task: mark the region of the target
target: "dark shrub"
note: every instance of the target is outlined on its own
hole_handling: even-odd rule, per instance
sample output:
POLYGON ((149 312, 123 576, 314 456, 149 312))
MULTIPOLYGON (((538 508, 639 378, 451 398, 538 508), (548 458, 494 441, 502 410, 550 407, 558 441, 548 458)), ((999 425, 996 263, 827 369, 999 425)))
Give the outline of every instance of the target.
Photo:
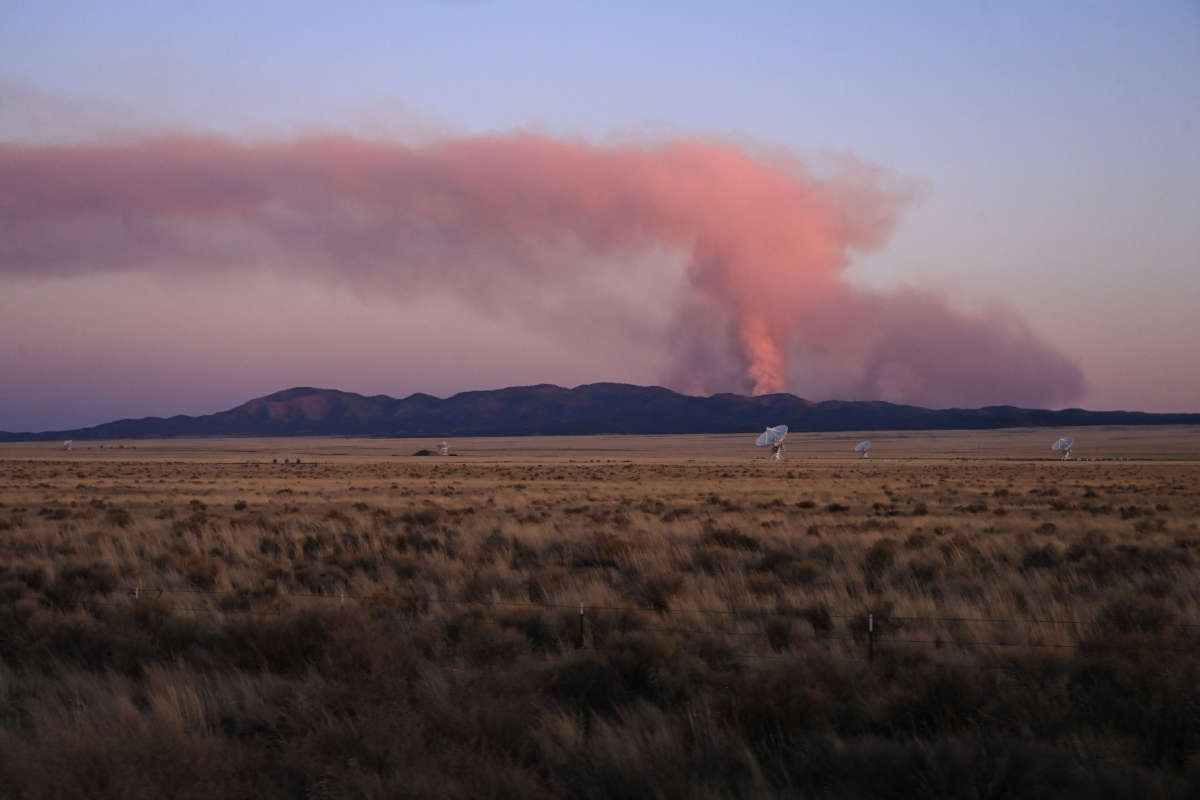
POLYGON ((823 604, 808 607, 800 615, 809 622, 816 634, 827 634, 831 632, 833 627, 832 617, 827 606, 823 604))
POLYGON ((1105 628, 1124 634, 1135 633, 1159 633, 1176 619, 1176 613, 1162 601, 1150 598, 1133 596, 1114 599, 1103 606, 1096 620, 1102 627, 1101 634, 1105 628))
POLYGON ((128 528, 132 523, 132 516, 129 511, 123 508, 112 507, 106 511, 104 519, 106 523, 121 528, 128 528))
POLYGON ((636 583, 632 592, 632 597, 638 605, 650 608, 659 613, 668 611, 671 598, 683 587, 683 577, 675 573, 669 572, 658 572, 646 576, 636 583))
POLYGON ((205 591, 211 591, 216 585, 217 579, 223 568, 219 561, 198 555, 191 555, 182 560, 179 568, 190 586, 205 591))
POLYGON ((1037 569, 1046 569, 1053 568, 1062 563, 1062 556, 1055 544, 1048 544, 1042 547, 1029 550, 1024 553, 1021 560, 1021 569, 1025 571, 1037 569))
POLYGON ((46 585, 46 574, 44 570, 39 568, 19 568, 12 571, 13 576, 24 582, 26 586, 35 591, 41 590, 46 585))
POLYGON ((523 634, 528 640, 530 648, 539 652, 558 651, 567 641, 574 645, 578 636, 578 614, 561 611, 554 613, 540 609, 523 609, 502 613, 498 619, 502 627, 513 629, 523 634))
POLYGON ((306 565, 302 565, 295 570, 295 578, 298 586, 310 592, 323 595, 339 595, 345 593, 350 588, 350 578, 340 569, 331 565, 320 567, 310 567, 306 565))
POLYGON ((910 534, 905 541, 905 546, 911 549, 920 549, 927 545, 931 540, 929 534, 918 530, 910 534))
POLYGON ((914 558, 908 562, 908 569, 914 580, 920 583, 929 583, 936 579, 940 571, 939 565, 932 561, 920 558, 914 558))
POLYGON ((882 539, 877 541, 868 549, 864 558, 863 568, 869 577, 877 578, 893 564, 895 559, 895 545, 891 540, 882 539))
POLYGON ((789 648, 792 631, 792 621, 788 617, 772 617, 766 622, 765 629, 766 638, 773 651, 781 652, 789 648))
POLYGON ((547 692, 554 699, 580 711, 593 712, 608 712, 627 701, 629 695, 620 674, 603 658, 593 653, 581 653, 569 657, 551 670, 547 683, 547 692))
POLYGON ((794 560, 779 565, 775 571, 782 581, 789 585, 808 585, 814 583, 821 575, 823 571, 816 563, 806 560, 794 560))
POLYGON ((734 528, 718 528, 711 526, 707 526, 699 540, 701 544, 709 544, 725 548, 749 551, 757 551, 761 546, 758 539, 748 534, 744 534, 734 528))
POLYGON ((677 644, 673 637, 655 632, 634 632, 612 637, 604 646, 604 656, 610 665, 620 676, 625 689, 629 694, 663 706, 676 698, 676 692, 683 688, 677 682, 685 678, 676 670, 677 644))
POLYGON ((45 588, 44 593, 48 601, 54 605, 66 607, 75 605, 95 595, 106 595, 114 591, 118 584, 118 577, 114 569, 106 564, 95 564, 87 565, 75 564, 60 569, 54 582, 45 588))

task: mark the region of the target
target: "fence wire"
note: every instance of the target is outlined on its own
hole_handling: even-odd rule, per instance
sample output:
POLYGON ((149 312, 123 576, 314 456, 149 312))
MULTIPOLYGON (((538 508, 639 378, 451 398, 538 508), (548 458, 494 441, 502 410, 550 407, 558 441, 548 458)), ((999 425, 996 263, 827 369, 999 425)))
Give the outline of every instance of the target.
MULTIPOLYGON (((869 662, 878 646, 907 645, 946 650, 981 648, 1018 648, 1034 650, 1085 650, 1091 652, 1126 652, 1147 651, 1177 653, 1200 653, 1200 642, 1170 643, 1107 644, 1094 641, 1044 641, 1037 639, 977 638, 959 635, 945 637, 921 638, 903 635, 903 629, 887 630, 891 623, 966 623, 1025 626, 1066 625, 1096 629, 1123 628, 1128 632, 1148 633, 1113 621, 1050 618, 982 617, 927 615, 891 615, 863 610, 857 613, 818 613, 822 619, 848 621, 846 632, 819 629, 808 635, 793 633, 790 629, 773 634, 768 625, 781 621, 812 621, 813 612, 794 609, 767 610, 759 609, 660 608, 633 604, 621 605, 532 601, 427 598, 418 603, 422 613, 432 606, 537 609, 577 614, 581 622, 576 646, 583 647, 587 627, 595 638, 597 626, 605 632, 642 632, 701 637, 725 637, 749 643, 759 639, 777 651, 802 643, 846 643, 867 648, 869 662), (763 623, 753 630, 673 625, 669 620, 681 617, 715 617, 763 623), (660 622, 627 618, 613 620, 610 615, 647 614, 660 622)), ((217 599, 217 605, 171 605, 171 610, 199 615, 225 616, 235 614, 282 615, 300 610, 295 606, 242 608, 220 604, 225 599, 286 601, 293 598, 341 605, 348 602, 409 616, 415 612, 380 603, 379 596, 350 593, 289 592, 266 596, 233 590, 222 591, 138 585, 122 589, 123 600, 88 600, 79 605, 131 609, 137 600, 156 600, 170 596, 217 599)), ((1158 630, 1170 629, 1185 633, 1200 628, 1200 622, 1160 625, 1158 630)), ((743 660, 768 661, 794 658, 782 653, 767 656, 744 654, 743 660)))

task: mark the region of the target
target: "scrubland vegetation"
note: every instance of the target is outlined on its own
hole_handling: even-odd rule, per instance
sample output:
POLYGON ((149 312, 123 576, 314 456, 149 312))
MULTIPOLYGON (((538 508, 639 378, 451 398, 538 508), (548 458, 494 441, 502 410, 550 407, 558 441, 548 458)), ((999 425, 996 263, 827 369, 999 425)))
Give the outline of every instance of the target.
POLYGON ((1200 470, 1195 463, 915 462, 645 463, 618 461, 488 464, 434 458, 368 463, 218 463, 0 460, 0 794, 15 797, 860 797, 1200 797, 1200 470))

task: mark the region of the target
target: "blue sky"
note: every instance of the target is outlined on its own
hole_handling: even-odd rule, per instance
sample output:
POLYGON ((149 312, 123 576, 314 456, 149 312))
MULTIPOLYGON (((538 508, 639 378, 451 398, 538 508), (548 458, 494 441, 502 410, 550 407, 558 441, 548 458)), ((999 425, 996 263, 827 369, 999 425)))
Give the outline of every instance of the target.
POLYGON ((1088 377, 1087 406, 1200 410, 1200 326, 1194 316, 1200 285, 1200 2, 1101 3, 659 3, 414 2, 385 7, 376 3, 48 2, 6 3, 0 10, 0 138, 48 140, 167 128, 272 137, 315 130, 402 136, 528 128, 596 141, 612 137, 702 135, 799 153, 849 152, 919 184, 921 197, 904 215, 889 245, 854 264, 851 274, 866 286, 914 285, 942 290, 963 307, 1010 306, 1042 336, 1081 362, 1088 377))

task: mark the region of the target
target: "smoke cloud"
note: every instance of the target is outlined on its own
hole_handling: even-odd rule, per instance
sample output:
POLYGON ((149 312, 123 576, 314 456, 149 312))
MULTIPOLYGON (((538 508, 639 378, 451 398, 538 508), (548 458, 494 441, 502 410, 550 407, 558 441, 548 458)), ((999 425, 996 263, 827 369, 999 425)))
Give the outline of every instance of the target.
POLYGON ((927 291, 873 292, 855 288, 843 277, 852 255, 884 244, 907 197, 882 171, 849 162, 824 175, 796 163, 756 158, 734 146, 689 141, 601 147, 528 134, 451 138, 419 146, 342 137, 259 143, 210 138, 168 137, 116 144, 0 145, 0 276, 42 279, 134 270, 199 273, 267 269, 305 280, 346 285, 363 294, 408 301, 450 293, 490 315, 515 315, 590 338, 612 324, 668 339, 673 363, 664 366, 664 382, 687 391, 792 391, 809 397, 827 393, 935 405, 1005 403, 1056 406, 1072 401, 1083 390, 1080 369, 1041 342, 1010 312, 965 315, 927 291), (666 326, 642 325, 648 307, 666 314, 666 326))

